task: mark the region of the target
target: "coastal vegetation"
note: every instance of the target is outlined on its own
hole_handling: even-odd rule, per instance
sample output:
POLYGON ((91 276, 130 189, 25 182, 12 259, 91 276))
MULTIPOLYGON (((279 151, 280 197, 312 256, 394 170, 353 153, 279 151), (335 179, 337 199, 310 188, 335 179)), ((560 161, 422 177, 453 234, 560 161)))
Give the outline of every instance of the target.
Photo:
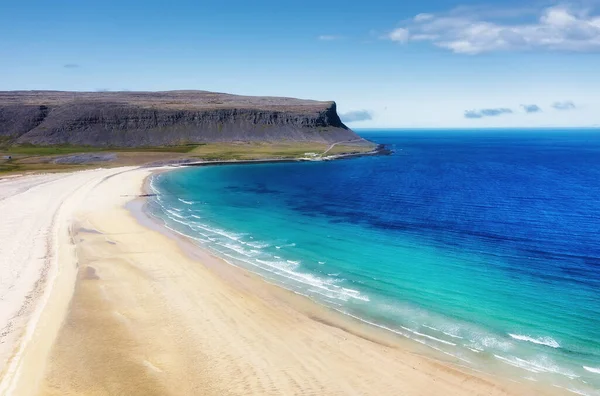
POLYGON ((60 145, 44 146, 28 144, 8 146, 0 146, 0 174, 29 172, 68 171, 86 169, 99 166, 108 167, 128 165, 145 165, 155 163, 208 161, 287 159, 309 158, 318 160, 325 152, 327 156, 368 153, 376 147, 372 144, 358 144, 346 143, 331 145, 323 143, 301 142, 232 142, 230 143, 213 143, 150 147, 101 147, 69 145, 60 145))

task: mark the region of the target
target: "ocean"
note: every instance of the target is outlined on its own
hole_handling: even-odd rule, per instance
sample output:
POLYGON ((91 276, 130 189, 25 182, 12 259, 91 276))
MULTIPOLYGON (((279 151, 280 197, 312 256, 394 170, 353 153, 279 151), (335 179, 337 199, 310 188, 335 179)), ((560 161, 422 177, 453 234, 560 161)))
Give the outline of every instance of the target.
POLYGON ((515 380, 544 382, 581 395, 600 395, 600 131, 574 130, 394 130, 358 131, 363 137, 388 146, 394 154, 333 161, 214 166, 182 169, 153 176, 150 184, 156 195, 148 200, 147 210, 175 232, 181 233, 234 265, 253 271, 269 281, 352 317, 418 342, 443 358, 474 369, 506 375, 515 380))

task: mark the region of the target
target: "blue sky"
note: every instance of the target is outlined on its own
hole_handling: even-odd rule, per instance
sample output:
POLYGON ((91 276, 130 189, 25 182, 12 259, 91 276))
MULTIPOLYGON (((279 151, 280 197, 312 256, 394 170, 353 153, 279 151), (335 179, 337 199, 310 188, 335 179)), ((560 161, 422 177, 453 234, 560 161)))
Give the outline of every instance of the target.
POLYGON ((600 126, 600 2, 572 2, 461 1, 435 0, 414 2, 390 1, 349 2, 336 0, 291 2, 271 1, 104 1, 100 2, 24 0, 0 3, 0 90, 35 89, 79 90, 151 90, 198 89, 252 95, 274 95, 337 101, 340 112, 352 127, 494 127, 600 126))

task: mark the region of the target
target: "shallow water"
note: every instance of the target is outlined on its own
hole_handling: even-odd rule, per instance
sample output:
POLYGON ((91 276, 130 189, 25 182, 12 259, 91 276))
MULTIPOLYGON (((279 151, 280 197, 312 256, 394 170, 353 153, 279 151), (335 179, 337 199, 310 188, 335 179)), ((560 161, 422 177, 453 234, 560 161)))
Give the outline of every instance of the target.
POLYGON ((362 131, 365 137, 395 149, 394 155, 327 162, 242 165, 188 168, 154 176, 150 185, 159 195, 150 199, 150 211, 177 232, 183 233, 233 264, 247 268, 273 282, 337 310, 426 345, 455 362, 491 372, 503 371, 520 381, 543 381, 580 394, 600 394, 600 133, 588 131, 509 131, 362 131))

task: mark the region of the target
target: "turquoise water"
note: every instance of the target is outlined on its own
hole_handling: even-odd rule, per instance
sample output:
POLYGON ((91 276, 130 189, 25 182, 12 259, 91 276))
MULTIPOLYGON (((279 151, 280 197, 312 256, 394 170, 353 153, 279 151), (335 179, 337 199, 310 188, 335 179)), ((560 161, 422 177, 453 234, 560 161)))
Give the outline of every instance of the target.
POLYGON ((600 132, 572 131, 425 131, 363 131, 365 137, 393 148, 394 155, 327 162, 220 166, 183 169, 154 176, 151 185, 157 195, 149 200, 149 211, 172 229, 187 236, 232 263, 258 273, 270 281, 358 319, 419 342, 449 360, 484 371, 505 373, 517 381, 542 381, 579 394, 600 395, 600 171, 600 132))

